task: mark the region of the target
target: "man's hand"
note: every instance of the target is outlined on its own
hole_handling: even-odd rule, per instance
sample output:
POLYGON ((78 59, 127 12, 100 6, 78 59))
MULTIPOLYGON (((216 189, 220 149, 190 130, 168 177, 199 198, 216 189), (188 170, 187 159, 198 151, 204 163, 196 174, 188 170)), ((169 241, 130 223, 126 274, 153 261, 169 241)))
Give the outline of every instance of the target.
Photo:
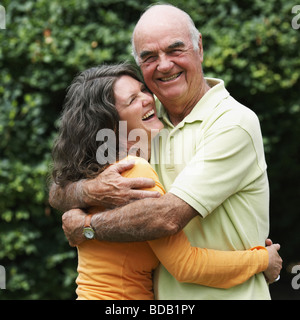
POLYGON ((70 246, 74 246, 78 245, 84 241, 86 240, 83 234, 84 223, 86 214, 82 210, 78 209, 74 209, 64 213, 62 217, 62 227, 64 231, 65 235, 69 242, 70 246))
POLYGON ((272 283, 276 280, 279 275, 282 268, 282 260, 278 253, 280 246, 279 244, 273 244, 271 240, 267 238, 266 242, 267 248, 269 255, 269 264, 267 270, 264 271, 265 279, 266 277, 267 282, 271 284, 272 283))
POLYGON ((138 190, 136 189, 151 188, 155 186, 155 182, 151 179, 147 178, 125 178, 121 176, 121 173, 132 168, 134 165, 134 160, 132 161, 125 161, 112 165, 95 178, 90 180, 86 180, 82 182, 83 200, 88 206, 98 206, 100 205, 107 208, 112 208, 125 205, 134 200, 148 198, 156 198, 161 197, 159 193, 154 191, 138 190))
POLYGON ((143 189, 151 188, 155 186, 155 182, 151 179, 147 178, 125 178, 121 176, 121 173, 132 168, 134 165, 134 161, 124 161, 113 165, 106 169, 96 178, 88 180, 82 180, 75 182, 69 182, 64 188, 54 183, 52 185, 49 194, 49 202, 51 206, 63 212, 76 208, 86 208, 98 206, 108 208, 112 208, 125 205, 132 201, 147 198, 156 198, 161 197, 159 193, 154 191, 142 190, 143 189))

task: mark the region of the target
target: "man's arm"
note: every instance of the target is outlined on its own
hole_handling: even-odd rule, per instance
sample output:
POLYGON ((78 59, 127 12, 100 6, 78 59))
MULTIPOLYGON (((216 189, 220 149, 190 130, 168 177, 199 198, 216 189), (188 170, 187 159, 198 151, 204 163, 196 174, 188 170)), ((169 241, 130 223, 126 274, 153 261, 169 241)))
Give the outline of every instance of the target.
MULTIPOLYGON (((137 201, 126 206, 118 209, 95 214, 92 219, 91 225, 95 230, 97 239, 111 241, 135 241, 151 239, 152 240, 175 234, 185 226, 198 213, 183 201, 172 194, 167 194, 159 199, 152 200, 148 199, 137 201), (137 215, 141 216, 137 220, 137 215), (136 209, 138 212, 134 213, 136 209)), ((75 209, 67 212, 63 215, 63 228, 66 236, 72 246, 78 245, 86 240, 83 235, 84 222, 86 214, 81 209, 75 209)), ((274 282, 280 272, 282 265, 282 260, 278 253, 280 246, 279 244, 272 245, 272 241, 268 239, 266 243, 269 256, 269 262, 268 267, 264 272, 266 278, 269 284, 274 282)))
MULTIPOLYGON (((172 235, 183 229, 186 224, 194 217, 199 214, 184 201, 172 194, 167 194, 157 199, 145 199, 133 202, 125 206, 93 215, 91 225, 95 231, 95 236, 97 240, 114 241, 120 242, 141 241, 151 240, 172 235)), ((63 216, 63 228, 71 246, 77 245, 86 240, 82 233, 83 229, 85 214, 83 210, 73 210, 66 212, 63 216)))
POLYGON ((53 183, 50 189, 49 196, 49 202, 51 206, 61 211, 65 211, 76 208, 84 209, 93 206, 98 206, 100 205, 107 208, 111 208, 124 205, 133 200, 139 199, 160 197, 159 193, 155 191, 138 190, 144 188, 151 188, 156 184, 152 179, 144 178, 125 178, 121 176, 121 173, 132 168, 134 165, 134 161, 127 161, 112 165, 95 178, 88 180, 83 180, 76 182, 71 182, 63 188, 57 184, 53 183))
POLYGON ((89 206, 84 202, 83 197, 83 191, 82 184, 84 180, 81 180, 77 182, 71 182, 64 187, 62 187, 53 182, 50 187, 49 196, 49 202, 52 207, 57 209, 63 212, 72 209, 77 208, 81 208, 83 209, 89 206))

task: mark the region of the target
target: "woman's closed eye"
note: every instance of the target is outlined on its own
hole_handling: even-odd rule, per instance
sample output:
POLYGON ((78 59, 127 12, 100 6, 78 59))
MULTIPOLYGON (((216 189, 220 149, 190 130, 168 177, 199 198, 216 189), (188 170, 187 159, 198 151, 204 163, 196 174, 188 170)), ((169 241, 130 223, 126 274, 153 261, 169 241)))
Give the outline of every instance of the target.
POLYGON ((135 100, 137 96, 132 96, 130 99, 129 105, 131 105, 135 100))

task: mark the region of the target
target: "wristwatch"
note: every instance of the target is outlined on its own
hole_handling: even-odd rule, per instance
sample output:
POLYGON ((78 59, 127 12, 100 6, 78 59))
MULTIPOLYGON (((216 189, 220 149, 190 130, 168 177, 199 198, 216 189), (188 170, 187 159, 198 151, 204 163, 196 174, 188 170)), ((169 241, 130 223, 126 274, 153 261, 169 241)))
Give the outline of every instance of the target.
POLYGON ((94 214, 87 214, 85 218, 85 222, 84 226, 83 233, 86 239, 90 240, 95 238, 95 232, 93 228, 92 229, 90 222, 91 224, 91 219, 93 215, 94 214))

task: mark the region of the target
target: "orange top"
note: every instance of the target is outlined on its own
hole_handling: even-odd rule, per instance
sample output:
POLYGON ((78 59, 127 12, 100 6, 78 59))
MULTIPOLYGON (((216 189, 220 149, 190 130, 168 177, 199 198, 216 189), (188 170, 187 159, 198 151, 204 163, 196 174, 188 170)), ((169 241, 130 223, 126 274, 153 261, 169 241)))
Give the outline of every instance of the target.
MULTIPOLYGON (((101 300, 147 300, 154 299, 152 274, 160 261, 176 279, 182 282, 191 282, 213 287, 228 288, 244 282, 257 273, 264 271, 268 265, 268 251, 263 247, 257 247, 243 251, 222 251, 192 247, 183 231, 173 236, 146 242, 137 242, 123 243, 89 240, 78 246, 78 276, 76 282, 78 286, 76 291, 78 299, 101 300)), ((156 186, 152 189, 164 193, 164 189, 160 183, 156 173, 148 163, 143 158, 136 158, 136 164, 132 169, 124 173, 123 176, 129 177, 149 177, 156 181, 156 186)))

